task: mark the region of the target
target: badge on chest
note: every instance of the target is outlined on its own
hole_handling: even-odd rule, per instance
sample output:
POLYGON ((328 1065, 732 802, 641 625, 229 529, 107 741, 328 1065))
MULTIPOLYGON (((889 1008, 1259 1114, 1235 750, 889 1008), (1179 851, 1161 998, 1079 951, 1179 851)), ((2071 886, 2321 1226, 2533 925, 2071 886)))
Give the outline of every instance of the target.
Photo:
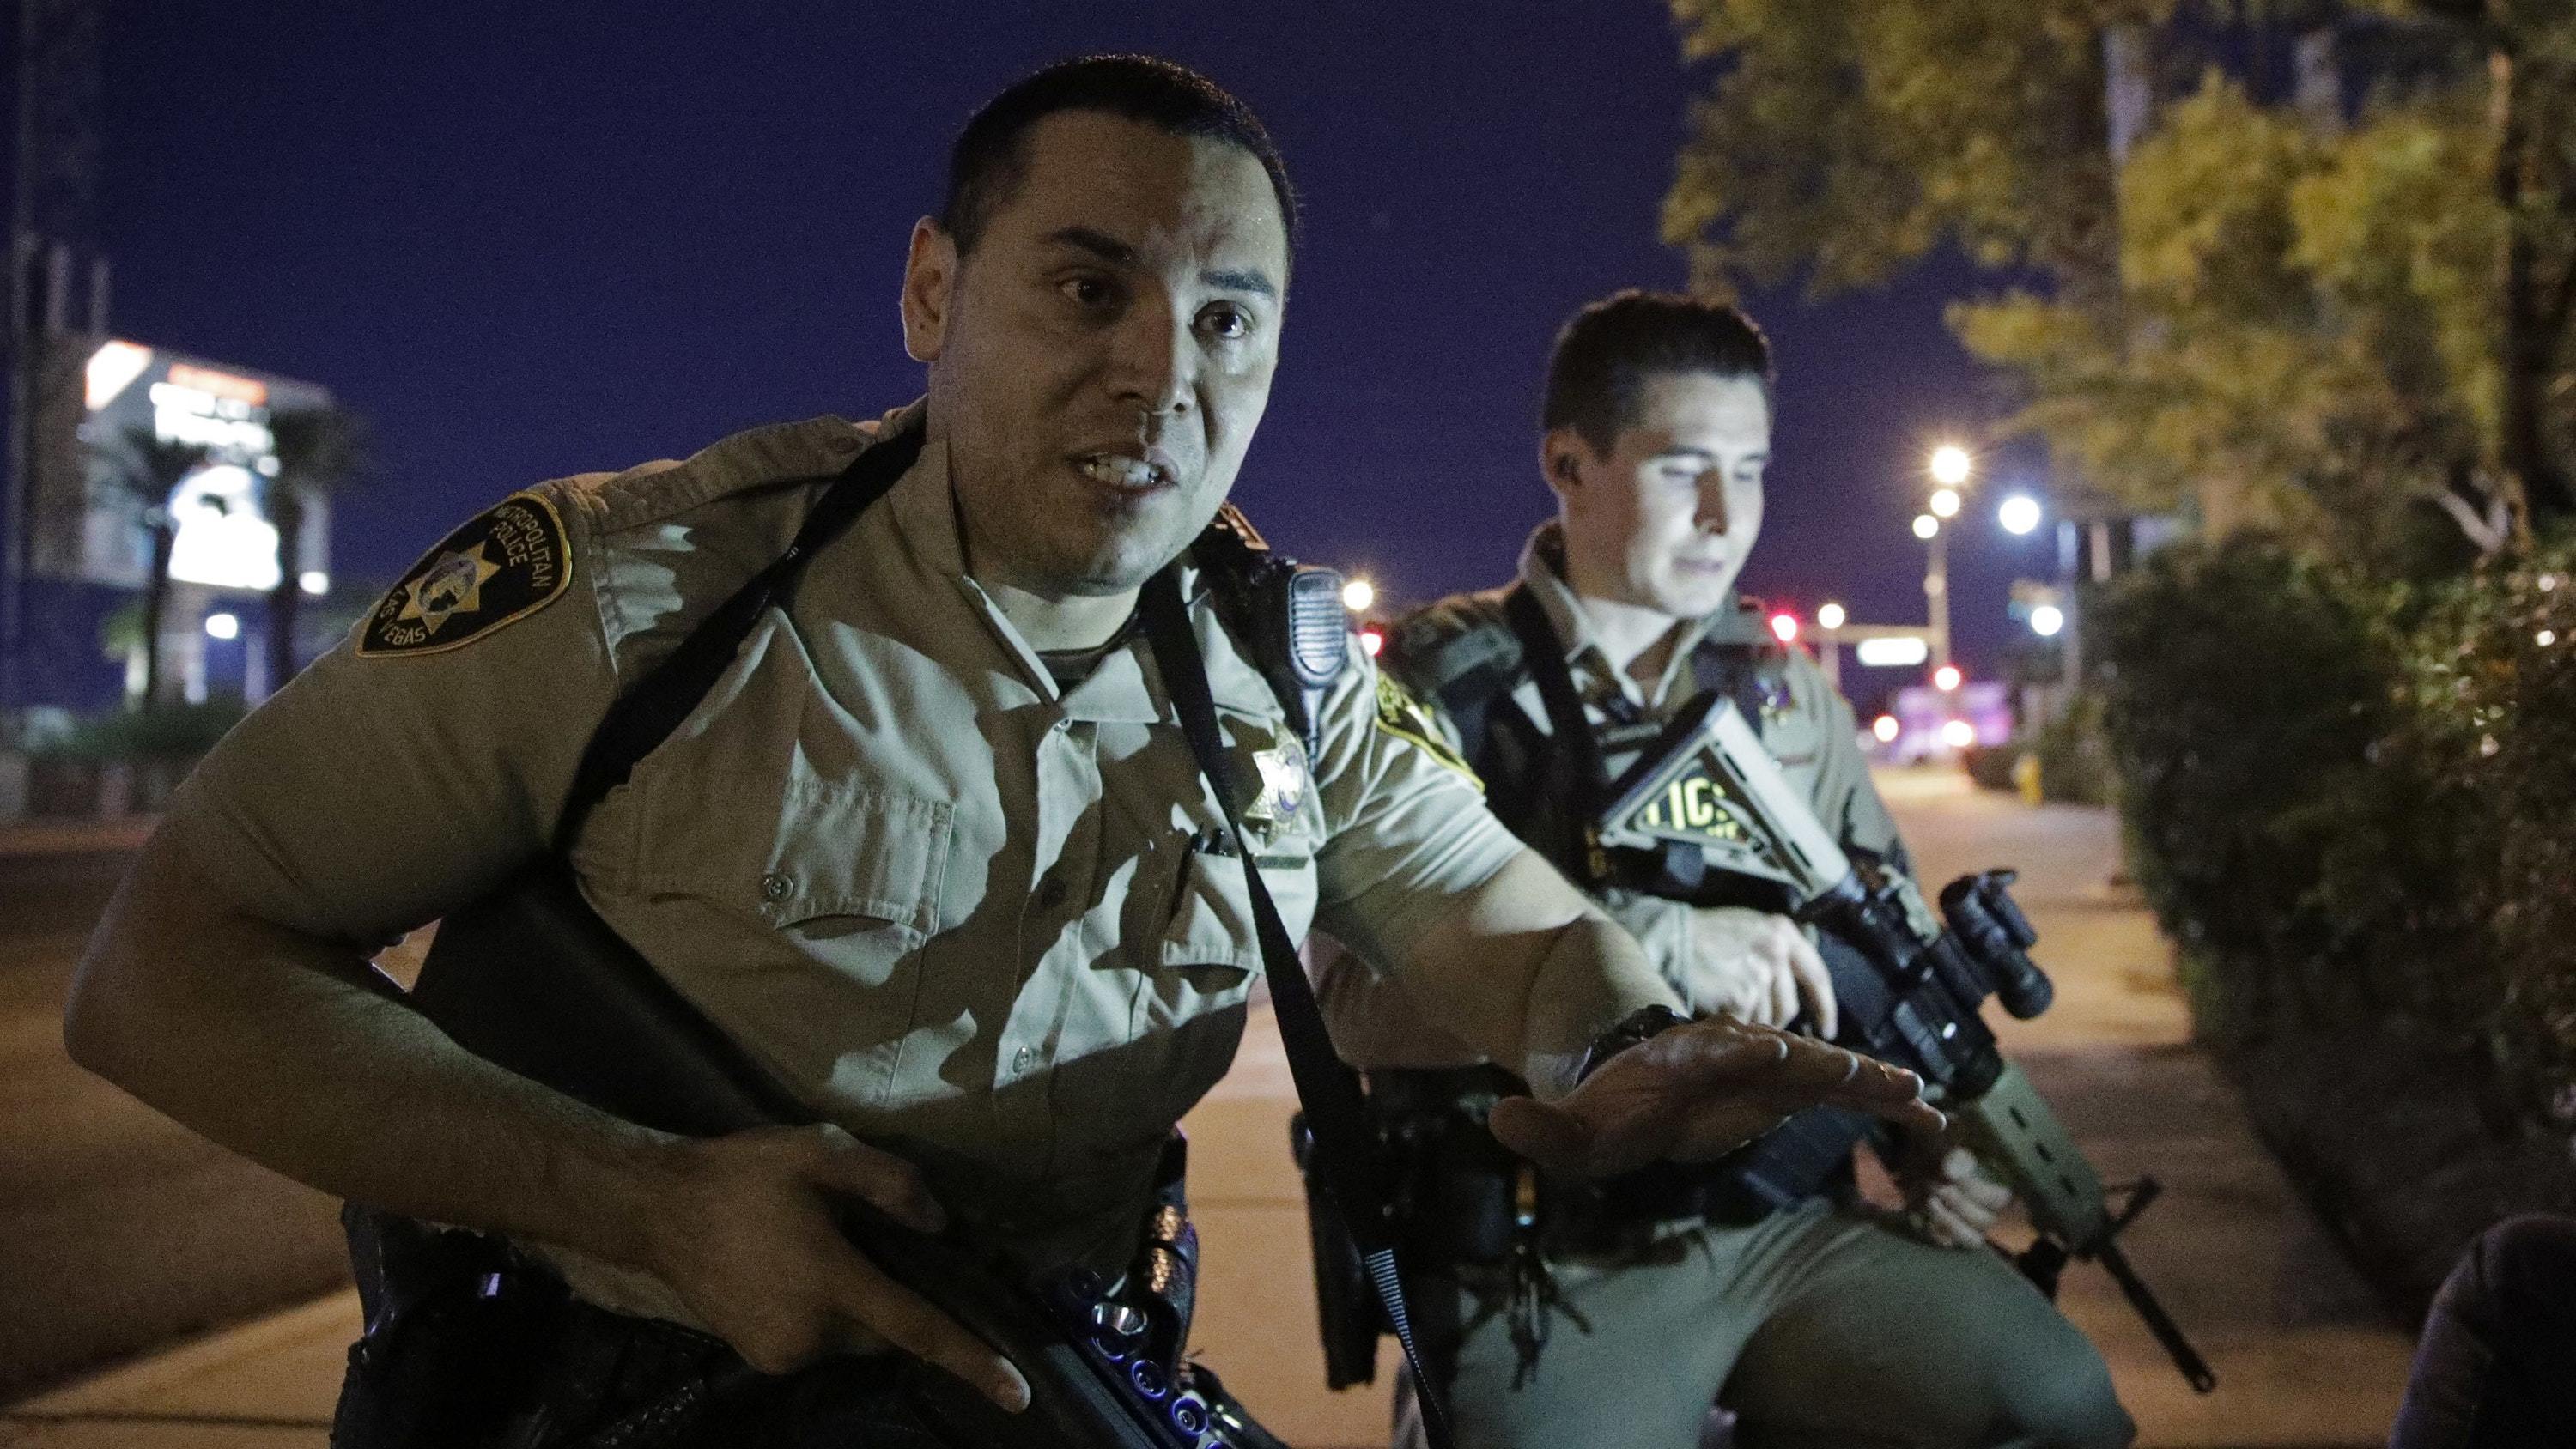
POLYGON ((1253 800, 1241 811, 1244 827, 1264 849, 1296 826, 1311 807, 1314 789, 1309 760, 1302 744, 1292 732, 1278 731, 1252 751, 1256 788, 1253 800))

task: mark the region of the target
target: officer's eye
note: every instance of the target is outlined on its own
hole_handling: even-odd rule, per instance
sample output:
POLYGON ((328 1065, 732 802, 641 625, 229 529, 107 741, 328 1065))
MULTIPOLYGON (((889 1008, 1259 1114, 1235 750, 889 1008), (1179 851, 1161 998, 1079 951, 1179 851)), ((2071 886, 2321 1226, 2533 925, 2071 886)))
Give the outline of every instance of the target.
POLYGON ((1106 279, 1093 275, 1076 275, 1059 282, 1059 291, 1082 308, 1095 308, 1107 305, 1114 298, 1115 290, 1106 279))
POLYGON ((1224 340, 1238 340, 1250 335, 1254 326, 1254 319, 1248 311, 1232 303, 1218 303, 1204 310, 1200 316, 1201 328, 1211 335, 1224 340))

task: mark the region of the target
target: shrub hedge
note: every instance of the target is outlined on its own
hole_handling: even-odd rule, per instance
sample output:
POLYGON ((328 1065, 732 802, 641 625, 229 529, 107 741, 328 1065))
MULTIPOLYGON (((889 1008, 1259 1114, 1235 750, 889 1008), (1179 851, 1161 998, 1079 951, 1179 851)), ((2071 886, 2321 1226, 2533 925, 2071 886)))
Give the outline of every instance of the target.
POLYGON ((2137 882, 2175 943, 2199 1031, 2236 1070, 2256 1118, 2399 1303, 2418 1308, 2465 1237, 2509 1209, 2576 1206, 2567 1135, 2576 1125, 2576 547, 2556 546, 2509 566, 2429 585, 2376 585, 2313 561, 2285 542, 2256 536, 2163 549, 2110 589, 2093 615, 2103 663, 2102 715, 2137 882))
POLYGON ((203 755, 245 716, 246 708, 239 699, 218 699, 199 704, 164 704, 147 709, 110 711, 76 721, 65 733, 29 742, 28 753, 34 756, 94 760, 190 759, 203 755))

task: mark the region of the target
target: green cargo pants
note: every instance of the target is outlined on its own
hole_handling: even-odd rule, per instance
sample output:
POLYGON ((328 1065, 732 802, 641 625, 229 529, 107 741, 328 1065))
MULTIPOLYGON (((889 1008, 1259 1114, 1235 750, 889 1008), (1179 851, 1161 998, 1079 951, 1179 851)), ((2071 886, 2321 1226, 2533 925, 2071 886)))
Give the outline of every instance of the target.
MULTIPOLYGON (((1590 1324, 1588 1333, 1557 1312, 1534 1378, 1516 1391, 1499 1277, 1459 1288, 1457 1372, 1448 1397, 1462 1449, 1692 1449, 1714 1401, 1737 1414, 1736 1443, 1746 1449, 2009 1449, 2121 1449, 2134 1435, 2097 1351, 2047 1300, 1995 1253, 1933 1247, 1867 1209, 1840 1208, 1817 1200, 1748 1226, 1680 1228, 1635 1258, 1555 1263, 1561 1298, 1590 1324)), ((1399 1389, 1396 1410, 1398 1448, 1419 1442, 1410 1394, 1399 1389)))

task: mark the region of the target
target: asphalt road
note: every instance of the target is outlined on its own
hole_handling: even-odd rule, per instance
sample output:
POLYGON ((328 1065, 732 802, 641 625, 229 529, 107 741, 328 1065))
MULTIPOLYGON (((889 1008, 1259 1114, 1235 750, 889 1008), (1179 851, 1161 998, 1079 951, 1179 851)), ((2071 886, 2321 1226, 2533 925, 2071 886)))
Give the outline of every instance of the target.
POLYGON ((129 857, 120 851, 66 855, 0 855, 0 1399, 190 1332, 311 1297, 347 1280, 334 1201, 226 1153, 70 1063, 61 1044, 61 1013, 75 959, 129 857))

